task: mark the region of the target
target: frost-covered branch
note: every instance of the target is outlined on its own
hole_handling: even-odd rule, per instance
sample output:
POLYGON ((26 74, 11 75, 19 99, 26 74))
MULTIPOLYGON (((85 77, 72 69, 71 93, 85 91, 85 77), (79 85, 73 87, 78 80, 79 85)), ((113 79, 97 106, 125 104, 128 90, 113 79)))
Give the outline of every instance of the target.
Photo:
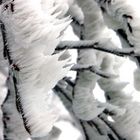
POLYGON ((53 125, 57 118, 59 114, 57 111, 57 107, 50 104, 51 96, 48 91, 54 87, 58 80, 62 79, 71 67, 68 63, 69 63, 70 59, 69 57, 59 60, 63 53, 64 52, 52 55, 61 38, 63 32, 70 23, 69 17, 59 19, 61 16, 58 14, 60 9, 59 8, 60 4, 54 7, 54 1, 51 2, 45 7, 44 3, 41 3, 39 0, 34 2, 31 0, 27 0, 26 2, 22 0, 15 0, 4 3, 1 7, 1 13, 0 17, 5 26, 7 38, 9 55, 12 61, 9 66, 12 66, 11 70, 14 75, 13 80, 16 86, 15 88, 18 90, 18 99, 17 99, 20 103, 19 109, 23 119, 25 126, 26 130, 34 137, 45 136, 52 129, 53 125), (27 17, 26 19, 23 17, 27 17), (47 74, 47 76, 43 76, 47 74))
POLYGON ((116 78, 117 76, 118 75, 114 75, 110 73, 107 73, 103 71, 98 68, 96 67, 98 66, 90 65, 92 66, 88 65, 74 65, 71 69, 71 70, 76 71, 90 71, 98 75, 99 76, 100 76, 104 78, 116 78))
MULTIPOLYGON (((101 121, 103 120, 97 117, 93 120, 89 121, 84 121, 77 118, 83 129, 83 130, 85 137, 86 140, 92 140, 93 138, 93 137, 100 140, 102 139, 104 140, 108 139, 111 140, 113 139, 110 138, 114 138, 113 140, 121 140, 123 140, 119 138, 116 134, 117 133, 110 128, 112 127, 110 127, 103 122, 105 121, 101 121)), ((72 108, 72 90, 70 93, 70 91, 66 86, 65 88, 64 83, 60 82, 57 86, 56 85, 54 89, 56 94, 60 97, 63 102, 65 106, 70 112, 73 116, 75 116, 72 108)), ((106 104, 103 105, 106 106, 106 104)))
MULTIPOLYGON (((0 93, 2 93, 1 97, 2 96, 8 95, 7 96, 5 99, 5 100, 2 105, 3 117, 3 122, 4 126, 3 137, 6 139, 12 139, 17 140, 19 139, 24 140, 28 138, 29 138, 29 136, 23 126, 23 123, 21 117, 18 112, 16 106, 17 104, 15 96, 15 92, 18 92, 13 88, 16 87, 15 83, 13 83, 13 78, 14 78, 12 74, 11 73, 13 71, 10 71, 10 73, 12 75, 8 75, 8 61, 10 62, 9 66, 12 62, 8 49, 8 45, 6 33, 5 27, 3 23, 2 22, 0 23, 1 27, 1 42, 0 51, 1 49, 0 64, 2 66, 0 66, 4 71, 5 78, 9 80, 4 80, 5 83, 8 89, 8 94, 3 95, 3 92, 0 93), (8 82, 8 86, 7 84, 8 82)), ((0 88, 5 88, 3 87, 2 87, 0 88)), ((2 139, 1 137, 0 139, 2 139)), ((2 124, 1 125, 2 127, 2 124)))
MULTIPOLYGON (((118 76, 119 75, 118 71, 121 61, 116 55, 121 56, 126 56, 136 58, 140 63, 140 54, 138 49, 139 45, 139 22, 134 21, 137 17, 133 12, 133 8, 126 1, 122 0, 114 1, 108 0, 77 0, 70 6, 62 2, 54 0, 19 0, 7 1, 4 4, 0 5, 0 20, 4 23, 1 24, 3 41, 3 55, 5 59, 8 59, 10 71, 10 80, 12 79, 14 90, 8 98, 7 102, 11 102, 9 106, 5 106, 4 110, 9 111, 7 116, 11 113, 10 106, 12 104, 15 110, 15 114, 18 118, 15 102, 16 99, 18 109, 23 120, 24 125, 26 129, 32 137, 42 137, 47 135, 52 129, 53 125, 59 116, 59 112, 56 106, 52 102, 52 95, 49 91, 54 88, 55 93, 60 97, 66 107, 82 127, 86 140, 122 140, 126 139, 135 140, 139 139, 140 135, 139 117, 136 117, 140 107, 139 103, 133 101, 132 97, 123 91, 123 90, 127 83, 121 82, 118 76), (125 48, 121 49, 117 48, 117 44, 112 39, 112 30, 109 29, 104 21, 101 10, 113 19, 115 24, 114 30, 121 34, 128 46, 134 48, 125 48), (67 13, 71 13, 73 21, 72 24, 74 31, 79 37, 80 41, 66 41, 61 42, 62 35, 67 27, 71 22, 69 17, 63 17, 67 13), (107 103, 102 103, 95 99, 93 94, 95 86, 97 82, 105 92, 107 103), (64 49, 78 49, 77 65, 71 66, 70 61, 70 57, 64 49), (69 70, 78 71, 74 82, 65 77, 63 78, 69 70), (116 121, 112 123, 106 117, 110 116, 116 121), (96 1, 97 1, 100 7, 97 5, 96 1)), ((9 122, 8 117, 6 119, 9 128, 14 129, 9 122)), ((16 131, 20 133, 20 130, 28 136, 24 128, 16 131)), ((140 79, 138 75, 140 71, 136 71, 137 82, 140 79)), ((16 122, 13 115, 11 121, 16 122)))
POLYGON ((91 40, 87 41, 89 40, 83 40, 81 41, 64 41, 60 43, 56 49, 56 50, 61 51, 59 50, 70 49, 78 49, 82 50, 93 49, 104 52, 113 54, 115 55, 125 57, 123 56, 133 57, 138 56, 140 55, 136 53, 134 48, 121 48, 123 49, 112 47, 114 45, 110 44, 108 46, 104 46, 104 43, 106 42, 101 43, 100 41, 99 43, 91 40))
POLYGON ((22 140, 29 139, 30 137, 26 130, 25 130, 21 115, 19 113, 17 110, 16 102, 15 91, 13 84, 13 80, 11 76, 8 81, 8 94, 5 100, 5 101, 2 106, 3 114, 4 114, 3 117, 4 128, 4 132, 3 137, 4 135, 5 139, 10 140, 8 139, 15 140, 20 140, 18 139, 22 140))
POLYGON ((134 0, 133 2, 130 0, 124 1, 126 0, 120 0, 114 1, 112 0, 108 1, 110 0, 103 1, 105 0, 94 0, 97 1, 101 8, 102 7, 104 10, 104 14, 109 16, 105 16, 105 19, 109 25, 111 27, 115 30, 120 30, 121 28, 121 34, 123 31, 123 37, 134 47, 139 47, 139 27, 140 29, 139 22, 139 18, 140 20, 139 13, 139 7, 137 5, 139 4, 137 0, 134 0))
POLYGON ((72 88, 75 86, 75 82, 73 81, 71 81, 71 77, 64 77, 63 80, 67 82, 72 88))
MULTIPOLYGON (((134 47, 137 54, 139 53, 140 40, 139 39, 140 22, 139 9, 139 1, 135 0, 131 1, 132 0, 122 0, 112 1, 114 0, 109 1, 99 0, 95 0, 98 2, 99 6, 103 8, 104 10, 103 14, 107 24, 117 32, 120 37, 122 43, 122 47, 126 47, 126 46, 130 47, 134 47)), ((140 72, 139 68, 140 64, 140 55, 137 55, 134 60, 136 61, 138 68, 134 73, 134 79, 135 87, 139 92, 140 90, 139 86, 140 77, 139 79, 140 72)))
MULTIPOLYGON (((108 123, 106 117, 100 118, 108 125, 122 138, 127 139, 133 140, 135 139, 139 139, 139 135, 140 135, 138 131, 140 130, 140 126, 138 122, 139 120, 140 119, 135 116, 137 116, 136 114, 140 111, 139 108, 140 104, 137 102, 133 101, 132 93, 136 92, 133 88, 120 80, 119 77, 115 79, 105 79, 101 78, 98 82, 100 86, 105 92, 105 94, 107 101, 108 102, 125 110, 125 114, 124 112, 122 116, 121 114, 118 116, 112 116, 114 122, 113 122, 108 123), (124 87, 129 86, 129 90, 124 89, 126 88, 124 87)), ((118 70, 120 66, 119 66, 118 62, 120 63, 122 63, 117 60, 116 61, 116 65, 114 62, 114 66, 112 65, 114 67, 114 71, 117 75, 118 74, 118 70)))
MULTIPOLYGON (((98 77, 90 72, 82 71, 78 72, 77 76, 73 93, 74 94, 73 99, 73 109, 77 117, 84 120, 91 120, 96 117, 105 109, 105 106, 100 105, 100 103, 95 100, 92 92, 97 81, 98 77)), ((85 26, 84 34, 85 40, 94 40, 94 42, 98 42, 102 44, 106 48, 111 46, 111 48, 117 48, 117 46, 111 39, 111 32, 107 27, 104 22, 101 11, 97 4, 93 1, 92 0, 82 1, 78 0, 80 1, 77 1, 82 10, 84 14, 84 28, 85 26)), ((88 65, 94 65, 98 67, 101 66, 102 70, 110 70, 109 72, 111 73, 112 66, 110 66, 114 63, 115 57, 108 54, 103 54, 105 53, 95 51, 91 49, 85 51, 83 50, 79 50, 78 53, 78 64, 81 65, 83 64, 88 65), (107 63, 104 66, 103 63, 107 63), (107 61, 110 60, 110 62, 107 61)), ((98 43, 95 45, 97 46, 99 44, 98 43)), ((93 46, 93 41, 92 44, 93 46)))
POLYGON ((100 114, 102 115, 99 115, 99 118, 110 128, 117 137, 119 140, 125 140, 125 138, 122 138, 124 137, 119 135, 119 134, 114 128, 111 124, 107 119, 107 118, 104 114, 100 114))

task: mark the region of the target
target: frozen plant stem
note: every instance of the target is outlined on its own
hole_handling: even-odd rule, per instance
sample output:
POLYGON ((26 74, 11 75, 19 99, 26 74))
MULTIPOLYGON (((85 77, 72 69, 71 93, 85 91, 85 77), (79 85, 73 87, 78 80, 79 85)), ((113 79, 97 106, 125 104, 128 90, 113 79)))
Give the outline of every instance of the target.
POLYGON ((75 83, 72 81, 71 80, 69 77, 64 77, 63 80, 67 82, 72 88, 75 86, 75 83))
POLYGON ((71 69, 71 70, 76 71, 89 71, 94 73, 104 78, 116 78, 117 76, 118 75, 114 75, 103 71, 98 68, 96 67, 98 66, 90 65, 74 65, 71 69))
POLYGON ((98 116, 105 124, 109 127, 118 138, 120 140, 127 140, 123 138, 122 138, 112 126, 109 122, 104 114, 102 114, 98 116))
POLYGON ((59 51, 67 49, 78 49, 82 50, 89 49, 93 49, 104 52, 113 54, 118 56, 125 57, 125 56, 132 57, 137 56, 140 54, 136 54, 134 48, 121 48, 123 49, 111 47, 106 47, 97 42, 95 42, 91 40, 83 40, 81 41, 63 41, 58 45, 59 46, 55 49, 59 51))

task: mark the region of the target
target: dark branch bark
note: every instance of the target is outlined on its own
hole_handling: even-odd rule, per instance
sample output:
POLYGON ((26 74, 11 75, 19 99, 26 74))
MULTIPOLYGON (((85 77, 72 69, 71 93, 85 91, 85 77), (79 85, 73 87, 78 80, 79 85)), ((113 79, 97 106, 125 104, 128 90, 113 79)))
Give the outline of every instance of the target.
POLYGON ((93 120, 91 121, 86 122, 92 127, 95 127, 98 132, 100 135, 105 135, 102 133, 102 129, 101 131, 99 127, 98 125, 98 123, 97 125, 93 120))
MULTIPOLYGON (((116 32, 120 38, 121 42, 122 40, 126 43, 124 44, 127 44, 128 49, 130 46, 130 48, 134 48, 135 46, 129 42, 128 37, 124 30, 122 29, 118 29, 116 32)), ((136 55, 135 57, 134 55, 135 60, 139 67, 140 67, 140 55, 136 55)))
POLYGON ((8 49, 8 44, 6 36, 6 32, 4 24, 3 25, 2 21, 0 21, 0 26, 2 35, 3 43, 3 48, 4 46, 3 51, 3 57, 6 59, 8 59, 9 63, 10 66, 12 64, 12 60, 10 56, 10 53, 8 49))
POLYGON ((83 121, 80 121, 80 123, 83 129, 85 135, 85 139, 87 140, 91 140, 90 139, 88 135, 87 131, 84 125, 83 121))
POLYGON ((62 93, 64 97, 71 103, 72 103, 72 101, 68 96, 63 88, 62 88, 58 85, 57 84, 54 88, 54 90, 57 92, 55 93, 60 92, 61 92, 61 95, 62 93))
POLYGON ((113 127, 108 121, 106 118, 107 117, 103 114, 99 115, 98 117, 109 127, 118 138, 120 140, 126 140, 126 139, 121 137, 113 127))
POLYGON ((74 87, 75 85, 76 84, 72 81, 71 80, 69 77, 64 77, 63 80, 67 82, 71 87, 74 87))

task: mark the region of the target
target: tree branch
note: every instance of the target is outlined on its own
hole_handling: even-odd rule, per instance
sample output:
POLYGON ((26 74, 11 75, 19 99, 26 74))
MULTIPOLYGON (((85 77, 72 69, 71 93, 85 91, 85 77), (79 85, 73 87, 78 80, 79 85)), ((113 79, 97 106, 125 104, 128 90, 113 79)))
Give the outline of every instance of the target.
POLYGON ((54 90, 57 92, 55 93, 60 92, 61 92, 62 95, 71 103, 72 103, 72 99, 68 96, 65 90, 57 84, 54 88, 54 90))
MULTIPOLYGON (((103 136, 107 135, 110 140, 125 140, 121 138, 120 137, 114 129, 107 123, 109 123, 106 119, 106 123, 104 119, 102 119, 102 115, 97 118, 98 120, 98 121, 102 122, 102 123, 106 129, 107 130, 106 134, 102 132, 102 127, 101 129, 98 123, 96 124, 94 120, 89 121, 85 121, 78 119, 82 127, 85 134, 85 136, 86 140, 88 140, 93 139, 89 137, 91 136, 89 136, 84 124, 86 123, 86 124, 90 126, 92 130, 90 131, 95 131, 94 128, 95 128, 100 135, 105 135, 103 136)), ((71 96, 70 98, 67 92, 63 87, 58 84, 59 85, 56 85, 54 89, 55 91, 62 100, 64 104, 68 109, 71 113, 73 113, 72 108, 72 101, 71 96), (69 108, 68 106, 69 103, 69 108)))
POLYGON ((56 49, 57 51, 61 51, 67 49, 80 49, 80 50, 84 49, 82 50, 87 49, 93 49, 104 52, 113 54, 119 56, 123 57, 128 56, 130 57, 139 56, 139 54, 136 54, 134 48, 121 48, 123 49, 111 47, 106 47, 102 44, 98 43, 100 42, 95 42, 91 40, 84 40, 86 41, 82 40, 84 41, 63 41, 58 45, 56 49))
POLYGON ((74 87, 75 85, 76 84, 72 81, 71 81, 70 77, 64 77, 63 80, 67 82, 71 87, 74 87))
POLYGON ((106 118, 106 117, 102 112, 102 114, 98 116, 105 124, 109 127, 118 138, 120 140, 126 140, 126 139, 121 137, 113 127, 111 124, 111 122, 110 124, 106 118))
MULTIPOLYGON (((30 129, 27 125, 27 121, 25 115, 24 117, 24 113, 20 99, 19 91, 18 90, 17 85, 17 81, 16 77, 14 73, 14 69, 12 69, 15 67, 10 68, 10 76, 12 76, 12 78, 14 86, 15 93, 16 99, 16 104, 17 110, 21 113, 23 121, 25 128, 30 135, 30 129)), ((10 54, 9 50, 8 45, 6 34, 6 30, 4 25, 2 21, 0 21, 0 26, 2 35, 4 48, 2 49, 4 50, 3 53, 4 51, 3 55, 5 59, 8 59, 9 64, 9 68, 11 66, 14 66, 13 61, 10 54)))
POLYGON ((78 65, 74 65, 71 69, 71 70, 76 71, 90 71, 104 78, 115 78, 119 76, 115 75, 114 75, 103 71, 98 68, 96 67, 98 66, 90 65, 92 66, 88 65, 82 65, 76 64, 78 65))

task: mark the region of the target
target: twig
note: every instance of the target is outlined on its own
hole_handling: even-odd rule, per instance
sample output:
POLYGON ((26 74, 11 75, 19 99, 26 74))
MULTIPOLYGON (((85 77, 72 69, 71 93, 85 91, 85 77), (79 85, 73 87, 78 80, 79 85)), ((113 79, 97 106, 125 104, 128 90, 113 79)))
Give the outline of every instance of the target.
POLYGON ((67 49, 80 49, 80 50, 84 49, 82 50, 87 49, 93 49, 104 52, 113 54, 119 56, 123 57, 128 56, 130 57, 139 56, 139 54, 136 54, 134 48, 121 48, 123 49, 111 47, 106 47, 101 44, 97 42, 95 42, 91 40, 83 40, 81 41, 63 41, 58 45, 56 49, 57 51, 61 51, 67 49))
POLYGON ((82 24, 74 17, 72 17, 72 22, 80 27, 81 26, 83 26, 83 24, 82 24))
POLYGON ((90 137, 89 137, 86 129, 84 125, 84 122, 82 121, 80 121, 80 123, 84 132, 85 136, 85 138, 86 140, 90 140, 90 137))
POLYGON ((100 130, 102 135, 104 135, 108 136, 109 140, 120 140, 118 138, 110 128, 99 118, 98 117, 93 120, 90 121, 93 123, 96 127, 97 125, 98 130, 100 130))
POLYGON ((0 25, 2 36, 3 41, 3 45, 4 49, 3 48, 4 52, 3 50, 3 55, 5 59, 8 59, 9 63, 10 66, 12 63, 12 62, 8 48, 8 44, 6 36, 6 30, 4 24, 3 25, 2 21, 0 21, 0 25))
POLYGON ((90 124, 91 127, 95 127, 98 132, 100 135, 104 135, 100 129, 98 125, 99 124, 97 124, 92 120, 87 122, 89 126, 90 124))
POLYGON ((71 70, 76 71, 87 71, 85 70, 90 71, 104 78, 115 78, 119 76, 116 75, 112 75, 114 74, 107 73, 103 71, 98 68, 96 68, 98 67, 93 65, 89 66, 90 65, 86 66, 88 65, 82 65, 76 64, 78 65, 74 65, 71 69, 71 70))
POLYGON ((126 33, 123 29, 119 29, 114 31, 118 34, 118 36, 121 38, 127 43, 128 47, 134 47, 134 45, 133 45, 129 42, 128 37, 126 33))
POLYGON ((99 118, 109 127, 118 138, 120 140, 126 140, 126 139, 121 137, 113 127, 108 121, 105 116, 106 115, 102 114, 97 117, 99 118))
MULTIPOLYGON (((134 45, 133 45, 129 42, 128 37, 124 30, 123 29, 119 29, 116 31, 122 42, 123 40, 125 42, 125 46, 126 44, 128 48, 131 47, 129 48, 134 48, 134 45)), ((136 62, 140 68, 140 55, 135 55, 134 57, 136 62)))
POLYGON ((68 96, 65 90, 57 84, 54 88, 54 90, 57 92, 55 93, 60 92, 61 92, 64 97, 71 103, 72 103, 72 99, 68 96))
POLYGON ((74 87, 75 85, 76 84, 72 81, 71 81, 69 77, 64 77, 63 80, 67 82, 71 87, 74 87))

